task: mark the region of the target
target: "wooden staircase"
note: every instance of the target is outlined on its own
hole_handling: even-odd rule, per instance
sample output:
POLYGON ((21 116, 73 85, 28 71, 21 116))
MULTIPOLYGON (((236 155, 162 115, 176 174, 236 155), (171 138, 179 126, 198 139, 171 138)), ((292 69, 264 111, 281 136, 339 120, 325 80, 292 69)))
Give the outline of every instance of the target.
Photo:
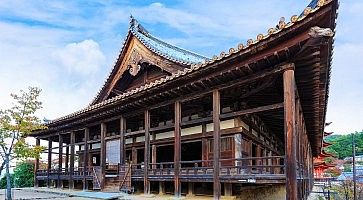
POLYGON ((119 172, 119 180, 120 182, 119 187, 119 191, 121 191, 127 193, 133 193, 134 191, 134 187, 132 186, 131 173, 131 164, 127 164, 129 165, 120 165, 119 172))
POLYGON ((97 166, 93 166, 95 167, 92 167, 93 183, 93 190, 101 190, 100 178, 102 175, 102 171, 101 167, 97 166))

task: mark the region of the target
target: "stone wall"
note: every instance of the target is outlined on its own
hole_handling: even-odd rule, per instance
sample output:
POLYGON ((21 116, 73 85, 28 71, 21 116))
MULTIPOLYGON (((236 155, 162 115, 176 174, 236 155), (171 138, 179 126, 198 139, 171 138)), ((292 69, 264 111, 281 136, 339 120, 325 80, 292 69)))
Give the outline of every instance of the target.
POLYGON ((285 185, 266 185, 262 186, 243 186, 238 188, 237 195, 237 199, 242 200, 285 200, 286 192, 286 190, 285 185))

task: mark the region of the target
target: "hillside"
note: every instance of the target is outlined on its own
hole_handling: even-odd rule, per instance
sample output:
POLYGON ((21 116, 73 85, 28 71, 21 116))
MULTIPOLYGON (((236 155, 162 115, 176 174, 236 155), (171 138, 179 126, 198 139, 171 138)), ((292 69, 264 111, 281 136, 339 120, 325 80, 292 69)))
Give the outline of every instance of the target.
MULTIPOLYGON (((353 135, 349 134, 347 135, 332 135, 325 138, 326 143, 327 142, 332 143, 332 145, 326 148, 326 151, 335 155, 340 159, 344 159, 346 157, 351 157, 352 155, 352 136, 353 135)), ((363 131, 361 132, 355 132, 356 150, 356 155, 363 155, 363 131)))

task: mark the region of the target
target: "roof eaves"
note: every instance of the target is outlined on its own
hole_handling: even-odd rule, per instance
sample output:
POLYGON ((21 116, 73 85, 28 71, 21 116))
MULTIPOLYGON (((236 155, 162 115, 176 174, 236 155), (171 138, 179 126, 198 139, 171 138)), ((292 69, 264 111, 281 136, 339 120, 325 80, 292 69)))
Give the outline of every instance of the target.
MULTIPOLYGON (((302 16, 293 15, 290 19, 290 22, 286 23, 284 20, 280 20, 276 28, 272 28, 268 29, 268 33, 266 35, 262 34, 258 34, 255 40, 251 39, 247 40, 247 45, 240 44, 235 48, 230 48, 228 54, 222 51, 219 56, 215 56, 211 59, 207 59, 202 63, 192 64, 190 68, 186 68, 182 71, 179 70, 171 75, 165 77, 150 83, 144 85, 119 95, 96 104, 92 104, 87 107, 83 109, 62 117, 49 121, 47 125, 64 120, 74 117, 78 115, 111 103, 147 89, 151 88, 169 81, 185 75, 198 70, 225 58, 233 55, 246 49, 251 47, 268 38, 286 29, 303 20, 308 16, 313 13, 317 11, 321 8, 335 0, 319 0, 317 3, 315 8, 306 7, 304 11, 302 16)), ((123 50, 121 50, 121 54, 123 50)))

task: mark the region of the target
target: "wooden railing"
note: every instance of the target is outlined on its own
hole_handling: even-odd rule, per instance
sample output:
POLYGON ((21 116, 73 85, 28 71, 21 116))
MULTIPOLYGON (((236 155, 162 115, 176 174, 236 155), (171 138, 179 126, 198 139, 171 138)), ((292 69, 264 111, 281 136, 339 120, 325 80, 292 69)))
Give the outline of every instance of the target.
MULTIPOLYGON (((266 157, 250 157, 234 159, 220 159, 220 176, 225 178, 232 177, 237 178, 235 179, 251 176, 265 177, 279 175, 279 177, 284 176, 285 172, 284 167, 284 156, 268 156, 266 157)), ((194 177, 211 178, 214 172, 212 160, 195 160, 191 161, 180 161, 180 177, 183 178, 194 177)), ((149 177, 162 177, 169 178, 173 176, 175 172, 174 169, 174 162, 161 162, 159 163, 150 163, 148 167, 148 173, 149 177)), ((94 167, 79 167, 74 169, 72 176, 75 177, 90 176, 94 176, 94 167)), ((131 164, 130 167, 131 176, 137 178, 143 178, 145 167, 143 164, 131 164)), ((61 170, 53 169, 49 171, 49 176, 67 176, 71 175, 69 169, 63 168, 61 170)), ((37 170, 37 176, 48 176, 47 170, 37 170)), ((115 170, 117 171, 117 175, 120 176, 120 173, 128 170, 124 169, 119 165, 115 170)))
MULTIPOLYGON (((269 156, 265 157, 252 157, 233 159, 220 159, 221 164, 220 173, 221 176, 250 175, 284 175, 284 156, 269 156), (227 165, 224 163, 234 163, 227 165)), ((213 175, 213 160, 195 160, 191 161, 180 161, 180 176, 186 176, 213 175)), ((148 172, 150 176, 163 176, 174 175, 174 162, 163 162, 159 163, 150 163, 149 166, 148 172)), ((132 164, 132 176, 143 176, 144 172, 144 168, 143 164, 132 164)))
MULTIPOLYGON (((92 167, 78 167, 74 168, 72 175, 75 176, 92 176, 92 167)), ((59 176, 57 175, 63 176, 67 176, 71 175, 71 170, 68 168, 62 168, 60 169, 50 169, 49 172, 49 176, 59 176)), ((37 176, 48 176, 48 170, 41 169, 43 170, 38 170, 36 173, 37 176)))

